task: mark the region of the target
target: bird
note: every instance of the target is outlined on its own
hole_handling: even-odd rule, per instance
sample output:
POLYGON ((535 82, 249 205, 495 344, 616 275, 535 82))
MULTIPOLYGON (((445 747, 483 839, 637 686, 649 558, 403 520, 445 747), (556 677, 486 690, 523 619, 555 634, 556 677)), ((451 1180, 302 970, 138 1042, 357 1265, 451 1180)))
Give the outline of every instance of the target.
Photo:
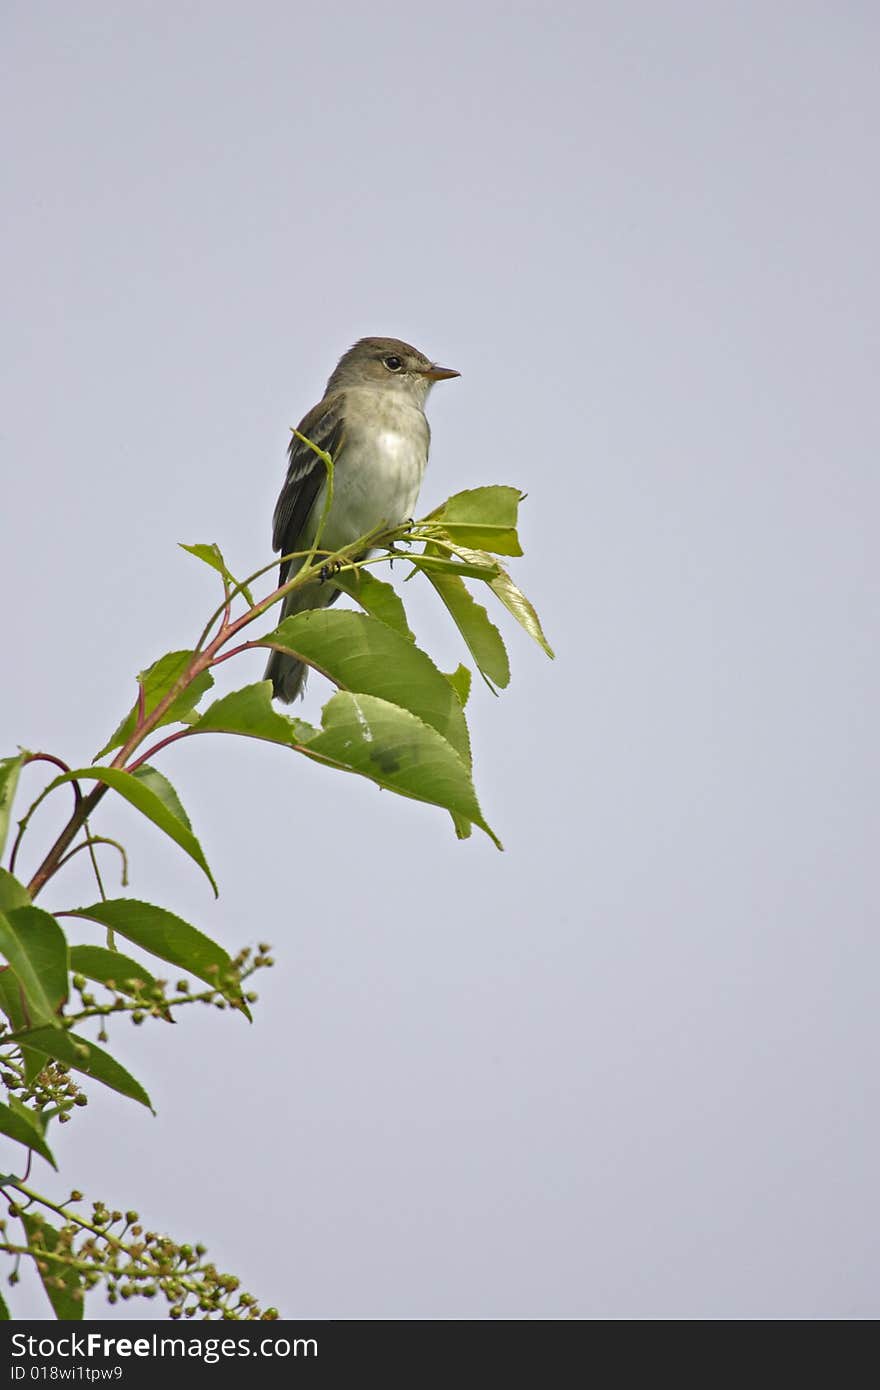
MULTIPOLYGON (((327 494, 328 480, 325 462, 298 436, 304 436, 333 459, 333 494, 320 537, 320 552, 333 553, 380 527, 391 529, 413 516, 428 457, 431 433, 425 414, 426 399, 435 382, 460 376, 457 370, 440 366, 410 344, 392 337, 365 337, 344 353, 330 376, 322 399, 304 416, 290 441, 286 476, 274 511, 272 545, 283 556, 296 551, 308 551, 315 541, 327 494)), ((307 664, 288 654, 273 649, 263 677, 272 682, 274 698, 289 704, 304 691, 307 664)), ((284 597, 282 616, 327 607, 335 601, 340 591, 328 578, 308 583, 284 597)), ((306 557, 281 560, 278 586, 295 576, 306 557)))

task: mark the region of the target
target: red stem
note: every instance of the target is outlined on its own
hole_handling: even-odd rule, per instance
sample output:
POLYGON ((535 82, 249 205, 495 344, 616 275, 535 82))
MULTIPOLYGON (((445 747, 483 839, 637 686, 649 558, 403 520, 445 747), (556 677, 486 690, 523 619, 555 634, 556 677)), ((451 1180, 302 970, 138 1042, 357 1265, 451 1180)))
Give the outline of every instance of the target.
POLYGON ((261 643, 248 641, 213 659, 212 666, 218 665, 242 652, 256 647, 262 645, 261 643))
MULTIPOLYGON (((31 753, 26 756, 24 760, 24 765, 37 761, 46 761, 58 767, 65 775, 71 771, 69 765, 59 758, 50 754, 41 752, 39 753, 31 753)), ((74 783, 75 789, 78 785, 74 783)))
MULTIPOLYGON (((161 741, 130 766, 126 767, 128 758, 149 733, 161 723, 162 718, 182 690, 197 676, 218 662, 217 653, 239 630, 260 617, 282 597, 295 588, 303 577, 300 572, 232 622, 228 621, 231 599, 228 593, 222 622, 215 638, 205 649, 197 652, 186 670, 150 713, 143 718, 111 764, 112 768, 131 771, 142 765, 147 759, 169 744, 189 735, 193 730, 182 730, 161 741)), ((108 789, 108 785, 99 783, 90 794, 76 804, 72 816, 45 857, 28 886, 31 897, 35 896, 56 871, 60 860, 80 829, 108 789)), ((241 650, 247 649, 257 643, 245 643, 242 647, 225 654, 221 661, 241 650)), ((343 548, 340 554, 356 548, 352 546, 343 548)), ((373 537, 363 537, 361 543, 373 537)))
POLYGON ((148 761, 157 753, 167 746, 195 732, 195 729, 188 728, 176 732, 161 740, 151 748, 144 753, 136 760, 126 766, 125 771, 131 773, 148 761))
MULTIPOLYGON (((39 761, 45 761, 57 767, 65 774, 69 773, 71 769, 64 761, 54 755, 46 753, 31 753, 24 760, 24 765, 39 761)), ((9 864, 9 872, 14 873, 19 848, 28 823, 27 815, 20 825, 11 850, 9 864)), ((78 782, 74 780, 71 784, 73 790, 75 806, 74 813, 78 809, 82 799, 82 793, 78 782)))

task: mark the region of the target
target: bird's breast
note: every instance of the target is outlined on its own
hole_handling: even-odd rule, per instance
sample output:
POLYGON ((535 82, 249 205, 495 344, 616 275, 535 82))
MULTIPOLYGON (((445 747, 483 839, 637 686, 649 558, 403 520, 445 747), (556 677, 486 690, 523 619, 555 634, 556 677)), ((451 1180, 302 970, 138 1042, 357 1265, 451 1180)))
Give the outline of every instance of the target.
POLYGON ((427 459, 429 438, 427 423, 422 412, 408 407, 393 406, 375 412, 371 421, 346 420, 345 442, 334 477, 334 496, 326 534, 327 543, 334 548, 347 544, 379 525, 395 526, 414 513, 427 459))

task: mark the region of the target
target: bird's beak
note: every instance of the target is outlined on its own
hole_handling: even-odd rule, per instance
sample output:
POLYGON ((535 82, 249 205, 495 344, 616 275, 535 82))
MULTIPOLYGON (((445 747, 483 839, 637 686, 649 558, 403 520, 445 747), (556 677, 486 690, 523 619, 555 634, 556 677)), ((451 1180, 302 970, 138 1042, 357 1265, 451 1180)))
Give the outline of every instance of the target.
POLYGON ((455 378, 461 376, 457 370, 431 364, 428 368, 422 369, 421 373, 432 382, 447 379, 455 378))

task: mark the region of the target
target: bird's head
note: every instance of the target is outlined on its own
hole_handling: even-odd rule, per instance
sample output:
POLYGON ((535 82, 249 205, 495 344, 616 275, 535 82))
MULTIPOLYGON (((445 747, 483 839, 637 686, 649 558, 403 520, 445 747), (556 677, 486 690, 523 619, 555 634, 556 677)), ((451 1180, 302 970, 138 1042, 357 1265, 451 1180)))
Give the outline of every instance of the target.
POLYGON ((395 338, 369 337, 358 341, 341 358, 327 385, 327 393, 356 386, 377 386, 400 392, 410 397, 421 406, 434 382, 459 376, 459 371, 437 365, 411 345, 395 338))

